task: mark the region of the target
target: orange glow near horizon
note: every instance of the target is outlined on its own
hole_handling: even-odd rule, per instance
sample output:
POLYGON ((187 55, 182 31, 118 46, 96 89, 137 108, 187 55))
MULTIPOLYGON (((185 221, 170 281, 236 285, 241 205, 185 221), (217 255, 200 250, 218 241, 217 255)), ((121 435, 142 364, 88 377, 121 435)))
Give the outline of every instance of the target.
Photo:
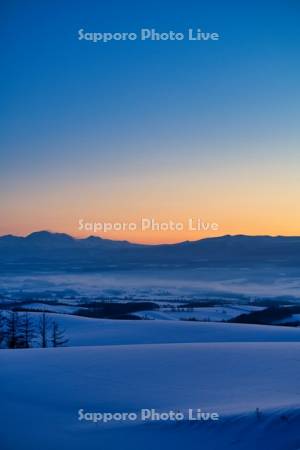
POLYGON ((0 235, 11 234, 21 236, 25 236, 33 232, 45 230, 56 233, 66 233, 76 238, 85 238, 92 235, 100 237, 104 239, 121 240, 126 240, 134 243, 151 244, 164 244, 175 243, 189 240, 190 241, 226 235, 235 235, 239 234, 250 235, 266 235, 275 236, 279 235, 290 236, 300 236, 299 228, 296 225, 282 224, 282 227, 276 226, 276 222, 271 228, 269 224, 265 224, 265 229, 262 223, 242 224, 233 226, 231 223, 220 223, 219 230, 211 230, 191 231, 186 227, 181 231, 157 231, 136 229, 136 231, 123 231, 97 232, 85 230, 80 231, 74 226, 55 223, 44 223, 41 221, 34 225, 29 224, 7 228, 3 226, 0 227, 0 235))
POLYGON ((97 177, 97 166, 93 177, 90 172, 88 177, 83 173, 81 168, 70 177, 66 172, 56 173, 56 177, 43 183, 41 173, 28 185, 15 186, 3 196, 2 209, 4 213, 0 225, 0 234, 27 235, 34 231, 43 230, 67 233, 76 237, 95 235, 110 239, 152 244, 163 243, 171 243, 229 234, 266 235, 284 235, 293 236, 300 235, 300 208, 297 208, 300 196, 300 188, 297 162, 299 157, 295 155, 287 162, 280 158, 270 164, 269 159, 261 160, 258 166, 256 159, 249 159, 246 165, 236 161, 227 166, 219 164, 211 166, 205 171, 199 162, 187 171, 184 166, 170 171, 169 167, 161 167, 154 173, 140 174, 136 172, 123 175, 118 172, 112 176, 108 173, 106 179, 97 177), (87 223, 140 223, 142 217, 152 218, 159 223, 171 221, 184 224, 182 231, 158 231, 146 230, 98 232, 91 230, 79 230, 79 219, 87 223), (198 218, 207 223, 220 225, 217 230, 188 230, 187 220, 198 218))

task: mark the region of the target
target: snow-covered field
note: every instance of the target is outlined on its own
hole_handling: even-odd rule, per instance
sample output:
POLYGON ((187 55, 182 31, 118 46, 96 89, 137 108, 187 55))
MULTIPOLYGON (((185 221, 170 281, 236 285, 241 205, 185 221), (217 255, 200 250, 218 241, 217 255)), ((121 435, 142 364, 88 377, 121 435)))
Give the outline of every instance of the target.
POLYGON ((48 312, 72 314, 78 310, 80 308, 77 306, 62 305, 53 303, 54 304, 48 303, 36 302, 34 303, 28 303, 21 305, 24 307, 28 310, 35 310, 48 312))
MULTIPOLYGON (((266 309, 262 307, 250 305, 241 305, 237 303, 222 305, 223 304, 207 307, 193 307, 187 304, 181 303, 170 305, 170 303, 156 301, 156 303, 160 308, 156 310, 149 310, 134 312, 133 314, 141 319, 162 320, 191 320, 219 322, 224 322, 243 314, 266 309)), ((56 303, 57 302, 36 302, 22 303, 21 306, 28 311, 42 311, 50 313, 74 314, 80 309, 85 309, 84 303, 81 304, 73 300, 74 304, 72 305, 56 303)), ((128 303, 128 301, 119 301, 115 303, 128 303)))
MULTIPOLYGON (((203 322, 171 321, 153 320, 141 321, 99 319, 94 319, 62 314, 48 314, 49 319, 53 318, 62 328, 66 330, 66 336, 69 340, 68 346, 96 346, 119 345, 183 343, 228 342, 287 342, 300 341, 300 328, 273 326, 203 322)), ((40 313, 31 313, 37 320, 40 318, 40 313)))
POLYGON ((61 448, 76 450, 88 449, 150 449, 154 448, 179 449, 186 447, 193 449, 203 448, 208 449, 296 449, 299 444, 299 433, 297 429, 300 419, 298 407, 300 402, 299 378, 300 366, 300 343, 212 343, 208 344, 168 344, 79 348, 1 351, 1 440, 3 449, 50 450, 61 448), (94 423, 78 420, 78 409, 93 412, 138 412, 144 408, 154 408, 161 412, 172 410, 186 412, 188 408, 200 408, 204 411, 220 413, 220 422, 152 422, 94 423), (256 408, 260 408, 261 416, 257 419, 256 408))
POLYGON ((64 327, 73 347, 53 349, 1 350, 0 355, 0 445, 1 450, 55 450, 61 448, 68 450, 160 449, 251 450, 297 450, 300 446, 300 328, 174 321, 115 321, 83 318, 62 314, 54 316, 64 327), (78 420, 81 408, 86 412, 132 412, 137 414, 137 421, 110 422, 106 424, 78 420), (175 411, 184 414, 184 420, 170 421, 140 421, 140 410, 154 408, 159 412, 175 411), (187 421, 188 408, 220 414, 220 421, 187 421))
POLYGON ((193 319, 201 321, 226 321, 243 314, 254 311, 258 311, 264 309, 263 307, 234 305, 226 306, 201 307, 197 308, 180 308, 179 310, 175 308, 163 308, 157 311, 142 311, 133 314, 137 316, 146 319, 175 320, 186 320, 193 319))

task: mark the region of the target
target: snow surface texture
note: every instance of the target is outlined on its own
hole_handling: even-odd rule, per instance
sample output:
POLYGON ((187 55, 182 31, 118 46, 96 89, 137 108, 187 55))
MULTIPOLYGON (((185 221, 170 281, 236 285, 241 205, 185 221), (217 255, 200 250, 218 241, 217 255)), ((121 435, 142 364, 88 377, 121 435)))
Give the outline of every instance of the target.
POLYGON ((85 319, 62 315, 57 317, 65 327, 72 343, 91 346, 56 349, 0 350, 0 396, 1 400, 0 421, 0 448, 4 450, 54 450, 61 448, 66 450, 161 449, 254 450, 295 450, 300 448, 300 355, 300 330, 291 328, 212 323, 199 323, 164 321, 120 321, 85 319), (181 421, 173 422, 117 422, 105 424, 78 420, 78 410, 97 412, 138 412, 143 408, 155 408, 159 411, 175 410, 186 414, 188 408, 200 408, 204 411, 220 413, 220 421, 202 422, 181 421))

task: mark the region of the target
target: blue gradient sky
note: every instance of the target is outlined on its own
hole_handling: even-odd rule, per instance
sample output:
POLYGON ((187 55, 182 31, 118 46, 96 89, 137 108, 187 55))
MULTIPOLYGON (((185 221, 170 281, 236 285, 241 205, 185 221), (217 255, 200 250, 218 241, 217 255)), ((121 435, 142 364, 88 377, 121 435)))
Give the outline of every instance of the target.
MULTIPOLYGON (((88 221, 120 221, 137 220, 142 216, 180 220, 195 216, 220 224, 220 233, 299 234, 300 160, 299 140, 300 70, 299 4, 296 0, 278 1, 225 1, 146 2, 123 2, 77 1, 75 7, 69 1, 13 1, 1 6, 1 48, 3 68, 0 73, 2 102, 0 127, 1 134, 0 167, 1 213, 0 233, 26 234, 39 228, 78 234, 78 218, 88 221), (79 28, 89 31, 137 31, 144 27, 184 32, 190 27, 221 33, 220 42, 114 42, 107 44, 94 44, 76 39, 79 28)), ((146 242, 167 242, 204 237, 194 233, 115 234, 108 236, 146 242)))

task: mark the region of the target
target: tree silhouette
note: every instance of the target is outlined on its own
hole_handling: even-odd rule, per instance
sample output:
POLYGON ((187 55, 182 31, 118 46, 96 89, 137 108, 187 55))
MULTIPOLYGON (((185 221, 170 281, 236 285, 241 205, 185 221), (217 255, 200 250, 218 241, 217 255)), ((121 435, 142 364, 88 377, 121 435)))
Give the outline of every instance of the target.
POLYGON ((44 348, 48 347, 48 344, 49 336, 48 336, 50 328, 50 322, 45 312, 44 312, 40 318, 39 325, 39 331, 40 343, 40 347, 44 348))
POLYGON ((0 344, 2 343, 5 337, 5 319, 4 319, 2 311, 0 311, 0 344))
POLYGON ((32 345, 32 341, 35 337, 36 333, 35 331, 35 327, 32 319, 29 315, 27 311, 21 318, 19 326, 20 342, 23 348, 30 348, 32 345))
POLYGON ((6 322, 7 323, 6 330, 6 335, 7 347, 11 349, 19 348, 22 347, 22 340, 19 333, 20 318, 17 312, 14 311, 10 313, 9 317, 7 317, 6 322))
POLYGON ((65 330, 60 327, 56 321, 53 321, 52 323, 51 336, 51 343, 53 347, 61 347, 67 344, 68 343, 68 339, 65 336, 65 330))

